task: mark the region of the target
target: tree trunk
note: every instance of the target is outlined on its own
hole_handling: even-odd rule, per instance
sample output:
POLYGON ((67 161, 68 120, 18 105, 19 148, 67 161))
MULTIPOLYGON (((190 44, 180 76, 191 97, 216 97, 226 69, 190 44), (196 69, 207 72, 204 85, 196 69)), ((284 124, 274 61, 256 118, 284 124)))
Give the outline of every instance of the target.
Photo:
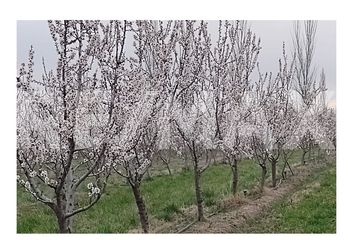
POLYGON ((168 163, 166 163, 166 166, 169 174, 171 177, 172 173, 168 163))
POLYGON ((277 162, 273 160, 272 160, 271 164, 272 170, 272 187, 275 187, 276 185, 276 166, 277 162))
POLYGON ((187 155, 184 151, 182 154, 183 160, 183 166, 184 164, 183 169, 185 170, 189 170, 188 159, 188 153, 187 155))
POLYGON ((312 156, 312 149, 310 146, 308 156, 308 161, 310 162, 312 159, 311 160, 312 156))
MULTIPOLYGON (((70 213, 74 211, 74 189, 73 174, 73 170, 71 166, 67 175, 65 185, 65 201, 65 211, 66 213, 70 213)), ((71 217, 66 219, 70 229, 71 225, 72 227, 73 217, 71 217)))
POLYGON ((233 195, 236 195, 237 191, 238 179, 238 162, 236 158, 233 158, 232 169, 233 176, 232 181, 232 191, 233 195))
POLYGON ((164 164, 165 164, 168 171, 169 175, 172 175, 171 168, 170 170, 169 163, 170 161, 167 159, 166 159, 160 155, 160 158, 164 164))
POLYGON ((202 194, 201 190, 200 181, 201 174, 198 168, 198 160, 196 159, 194 159, 194 170, 195 188, 197 204, 198 216, 198 221, 203 221, 205 220, 204 216, 203 207, 203 201, 202 194))
POLYGON ((217 152, 215 149, 211 151, 212 155, 211 155, 213 160, 213 164, 216 164, 217 162, 217 152))
POLYGON ((62 195, 58 197, 61 199, 57 200, 58 204, 55 210, 56 215, 58 224, 59 226, 59 233, 71 233, 72 231, 71 229, 72 219, 71 217, 67 218, 65 218, 65 216, 67 213, 67 208, 66 210, 67 204, 67 199, 66 201, 67 195, 65 194, 60 194, 62 195))
POLYGON ((287 179, 286 178, 286 174, 285 169, 287 164, 287 160, 284 156, 284 163, 281 173, 283 180, 287 179))
POLYGON ((136 185, 131 185, 134 195, 136 203, 138 210, 139 215, 142 228, 144 233, 148 233, 149 231, 149 226, 148 217, 144 201, 140 191, 140 185, 138 184, 134 184, 136 185))
POLYGON ((303 150, 302 158, 301 163, 302 161, 302 165, 305 165, 306 161, 305 163, 305 159, 306 151, 303 150))
POLYGON ((261 181, 260 184, 260 190, 263 191, 265 183, 266 176, 267 172, 267 169, 265 165, 260 167, 262 168, 262 171, 261 181))
POLYGON ((58 205, 56 210, 56 214, 59 227, 59 232, 62 233, 71 233, 72 231, 71 227, 73 221, 73 217, 65 218, 65 215, 70 213, 73 212, 74 208, 74 190, 73 175, 72 168, 70 168, 66 177, 65 182, 63 186, 62 192, 57 196, 58 198, 58 205))
POLYGON ((57 219, 59 227, 59 232, 62 233, 71 233, 70 218, 65 219, 64 214, 65 213, 59 212, 61 213, 57 213, 57 219))
POLYGON ((287 159, 287 157, 284 157, 284 163, 282 171, 282 176, 284 180, 285 180, 287 176, 286 175, 286 174, 285 169, 287 165, 292 175, 294 175, 294 173, 287 159))

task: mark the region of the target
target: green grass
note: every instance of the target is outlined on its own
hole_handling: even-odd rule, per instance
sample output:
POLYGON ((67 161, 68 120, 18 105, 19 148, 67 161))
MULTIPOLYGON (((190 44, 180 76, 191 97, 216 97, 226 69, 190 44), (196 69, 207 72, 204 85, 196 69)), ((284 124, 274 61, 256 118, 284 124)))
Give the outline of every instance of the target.
MULTIPOLYGON (((107 187, 107 192, 95 206, 88 210, 75 216, 73 228, 74 232, 87 233, 107 233, 126 232, 131 229, 138 228, 140 224, 134 199, 132 192, 129 186, 122 185, 121 180, 110 183, 107 187)), ((192 206, 195 202, 193 171, 183 171, 171 176, 166 175, 156 176, 147 181, 143 181, 141 188, 142 193, 147 206, 149 216, 162 220, 169 221, 172 219, 174 214, 179 213, 181 208, 192 206)), ((38 203, 26 192, 19 188, 17 192, 17 231, 20 233, 27 233, 31 232, 42 233, 48 233, 57 232, 56 220, 50 209, 42 204, 38 203)), ((212 165, 203 173, 201 181, 204 200, 204 205, 209 206, 213 205, 220 199, 231 194, 231 170, 229 165, 220 165, 212 165)), ((256 184, 259 173, 259 168, 252 160, 245 160, 240 162, 239 167, 240 171, 239 186, 240 191, 256 184)))
POLYGON ((18 187, 17 192, 17 232, 21 233, 22 232, 34 233, 41 232, 57 232, 56 219, 51 210, 47 207, 45 207, 41 204, 36 202, 31 195, 23 190, 22 188, 18 187))
MULTIPOLYGON (((129 186, 122 184, 122 180, 114 175, 107 186, 106 192, 100 201, 89 210, 79 214, 74 217, 73 231, 81 233, 123 233, 135 228, 139 228, 140 224, 136 206, 132 192, 129 186)), ((195 204, 195 198, 193 172, 185 170, 174 174, 172 176, 166 175, 155 176, 150 179, 145 179, 142 184, 141 191, 145 201, 150 219, 153 218, 166 221, 171 221, 174 215, 179 213, 182 208, 191 206, 195 204)), ((46 206, 38 202, 28 193, 19 187, 17 194, 17 233, 49 233, 58 232, 56 220, 51 210, 46 206)), ((203 174, 201 181, 204 203, 206 207, 216 205, 217 201, 231 194, 231 170, 229 165, 218 164, 210 166, 203 174)), ((257 184, 260 174, 260 168, 253 160, 244 160, 239 163, 239 181, 238 190, 250 189, 257 184)), ((299 162, 301 153, 297 150, 290 160, 290 163, 299 162)), ((80 196, 87 196, 86 185, 84 182, 81 191, 80 196)), ((282 164, 281 160, 278 164, 278 172, 280 173, 282 164)), ((269 177, 270 171, 267 172, 269 177)))
POLYGON ((294 202, 290 201, 291 196, 277 202, 273 205, 271 210, 265 215, 250 221, 244 226, 236 230, 237 232, 252 233, 336 233, 336 173, 335 166, 332 166, 321 172, 313 176, 308 180, 308 184, 320 183, 310 191, 302 193, 302 196, 299 201, 294 202))

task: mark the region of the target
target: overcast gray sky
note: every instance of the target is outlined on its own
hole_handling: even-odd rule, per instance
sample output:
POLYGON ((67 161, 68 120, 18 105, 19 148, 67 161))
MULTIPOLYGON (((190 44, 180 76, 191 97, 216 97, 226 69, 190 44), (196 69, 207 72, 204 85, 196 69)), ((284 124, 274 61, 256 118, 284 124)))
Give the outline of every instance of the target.
MULTIPOLYGON (((33 45, 35 52, 35 63, 34 76, 40 77, 42 72, 42 57, 44 58, 49 69, 53 69, 56 63, 55 50, 49 31, 48 26, 46 21, 17 21, 17 55, 18 63, 27 62, 28 52, 31 45, 33 45)), ((248 21, 251 28, 257 36, 261 38, 261 43, 262 49, 259 58, 260 67, 262 72, 271 72, 276 73, 278 69, 278 60, 282 55, 282 43, 285 42, 289 55, 292 48, 292 41, 293 21, 282 21, 278 20, 270 21, 258 21, 248 21)), ((318 78, 322 68, 324 68, 326 76, 328 91, 327 96, 329 105, 336 106, 336 21, 319 21, 318 24, 316 39, 316 46, 314 62, 318 70, 318 78)), ((209 29, 212 35, 217 33, 218 21, 209 21, 209 29)))

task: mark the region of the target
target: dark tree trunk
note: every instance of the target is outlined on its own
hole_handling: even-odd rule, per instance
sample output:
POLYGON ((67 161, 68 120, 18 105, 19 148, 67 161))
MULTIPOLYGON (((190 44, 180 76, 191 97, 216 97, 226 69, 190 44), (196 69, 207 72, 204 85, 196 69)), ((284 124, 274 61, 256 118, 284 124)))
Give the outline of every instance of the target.
POLYGON ((285 181, 286 177, 286 174, 285 169, 287 165, 292 175, 294 175, 294 173, 288 161, 287 157, 284 157, 284 163, 282 171, 282 176, 285 181))
POLYGON ((233 195, 236 195, 237 191, 238 181, 238 162, 236 158, 234 156, 232 164, 232 175, 233 173, 232 182, 232 191, 233 195))
POLYGON ((211 151, 212 155, 211 155, 213 160, 213 164, 216 164, 217 162, 217 151, 215 150, 213 150, 211 151))
POLYGON ((267 171, 266 165, 262 165, 264 166, 261 166, 262 170, 262 174, 261 178, 260 187, 261 191, 263 191, 265 183, 265 182, 267 171))
POLYGON ((281 173, 283 179, 285 180, 286 178, 286 174, 285 170, 286 166, 288 163, 286 157, 284 157, 284 163, 281 173))
POLYGON ((184 164, 183 169, 185 170, 189 170, 188 159, 188 154, 184 152, 182 153, 183 161, 183 166, 184 164))
POLYGON ((64 219, 66 218, 62 215, 64 214, 57 214, 57 219, 59 227, 59 232, 62 233, 71 233, 71 228, 69 219, 64 219))
POLYGON ((134 195, 135 199, 138 210, 139 215, 142 228, 144 233, 148 233, 149 231, 149 226, 148 217, 144 201, 140 191, 140 186, 139 184, 131 185, 134 195))
MULTIPOLYGON (((75 194, 74 185, 73 179, 74 181, 73 174, 73 168, 71 167, 67 175, 65 184, 64 188, 66 189, 65 194, 65 211, 66 213, 70 213, 74 211, 74 198, 75 194)), ((66 219, 70 228, 72 226, 73 218, 74 218, 73 216, 71 217, 66 219)))
POLYGON ((305 156, 307 152, 303 150, 302 157, 302 162, 301 160, 303 166, 304 165, 306 164, 305 157, 305 156))
POLYGON ((172 173, 168 163, 166 163, 166 166, 169 174, 171 177, 172 173))
POLYGON ((313 154, 312 151, 312 147, 309 148, 308 159, 309 163, 312 159, 311 159, 313 154))
POLYGON ((52 210, 54 210, 56 215, 59 228, 59 233, 71 233, 71 223, 70 218, 65 218, 65 212, 66 214, 65 205, 65 195, 60 196, 60 198, 62 198, 57 200, 58 205, 52 210), (62 201, 63 199, 64 201, 64 202, 62 201))
POLYGON ((275 187, 276 185, 276 166, 277 162, 274 160, 273 159, 271 163, 272 171, 272 187, 275 187))
POLYGON ((69 167, 69 170, 66 176, 66 178, 61 192, 58 192, 57 199, 57 204, 56 208, 53 208, 57 217, 57 221, 59 226, 59 232, 62 233, 70 233, 72 232, 71 225, 72 227, 73 217, 65 218, 65 215, 74 211, 74 196, 73 175, 73 169, 69 167))
POLYGON ((203 201, 201 189, 200 182, 201 172, 200 174, 198 163, 198 159, 194 158, 194 172, 195 186, 195 190, 197 203, 198 217, 198 221, 202 221, 206 218, 204 218, 203 205, 203 201))
POLYGON ((171 168, 170 170, 169 164, 170 160, 169 162, 168 158, 165 158, 160 155, 160 158, 164 164, 165 164, 168 171, 169 175, 172 175, 171 168))

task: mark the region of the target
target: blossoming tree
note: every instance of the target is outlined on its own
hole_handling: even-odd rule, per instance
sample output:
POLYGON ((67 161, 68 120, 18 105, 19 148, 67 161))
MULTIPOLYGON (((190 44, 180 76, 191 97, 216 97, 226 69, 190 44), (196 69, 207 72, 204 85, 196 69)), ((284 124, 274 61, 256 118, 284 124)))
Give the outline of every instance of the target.
POLYGON ((212 138, 213 127, 211 115, 207 108, 207 105, 209 97, 206 84, 206 63, 210 41, 210 38, 207 33, 207 24, 203 21, 200 22, 199 26, 195 26, 195 21, 190 22, 186 22, 186 26, 180 29, 181 42, 184 47, 183 52, 179 55, 180 63, 177 72, 178 76, 175 87, 175 91, 170 92, 171 99, 175 99, 170 102, 171 120, 173 132, 171 135, 177 138, 174 142, 184 143, 188 150, 193 164, 194 179, 198 218, 198 222, 204 220, 203 200, 201 188, 201 174, 209 167, 210 160, 207 149, 214 149, 212 138))
POLYGON ((272 175, 272 186, 275 187, 277 178, 276 177, 277 172, 276 168, 282 152, 283 146, 288 142, 293 130, 294 132, 295 121, 288 121, 297 117, 292 110, 291 112, 292 101, 291 97, 292 89, 293 71, 294 61, 292 61, 289 66, 285 50, 285 44, 283 44, 283 59, 279 61, 279 71, 277 75, 273 80, 270 76, 266 81, 265 77, 260 76, 260 80, 256 90, 261 97, 258 103, 262 110, 255 114, 255 125, 257 129, 252 137, 251 143, 253 154, 262 168, 262 175, 261 188, 264 184, 264 179, 266 172, 266 161, 269 161, 271 165, 272 175))
POLYGON ((107 114, 107 108, 101 100, 104 93, 93 86, 98 85, 98 80, 91 71, 97 35, 98 21, 48 21, 49 27, 56 49, 58 57, 58 62, 56 70, 47 72, 45 68, 42 80, 38 80, 33 77, 33 63, 34 50, 30 50, 28 66, 22 65, 17 80, 17 142, 18 182, 39 201, 43 203, 53 210, 58 222, 60 233, 68 233, 72 231, 72 217, 77 214, 90 208, 99 200, 105 188, 111 167, 106 164, 107 148, 110 137, 109 127, 111 114, 107 114), (88 192, 87 199, 77 199, 78 188, 83 182, 87 183, 88 192))
POLYGON ((243 138, 239 135, 243 132, 244 120, 250 115, 253 106, 250 102, 250 96, 248 95, 251 91, 251 74, 255 68, 260 50, 260 39, 257 39, 255 34, 247 27, 247 22, 243 21, 230 22, 225 20, 224 24, 221 20, 219 23, 219 33, 217 42, 213 50, 210 50, 208 62, 209 82, 209 92, 213 100, 209 111, 213 112, 215 120, 215 137, 219 143, 219 147, 226 157, 231 168, 232 172, 232 191, 235 196, 238 182, 238 163, 245 154, 246 145, 239 139, 243 138))

